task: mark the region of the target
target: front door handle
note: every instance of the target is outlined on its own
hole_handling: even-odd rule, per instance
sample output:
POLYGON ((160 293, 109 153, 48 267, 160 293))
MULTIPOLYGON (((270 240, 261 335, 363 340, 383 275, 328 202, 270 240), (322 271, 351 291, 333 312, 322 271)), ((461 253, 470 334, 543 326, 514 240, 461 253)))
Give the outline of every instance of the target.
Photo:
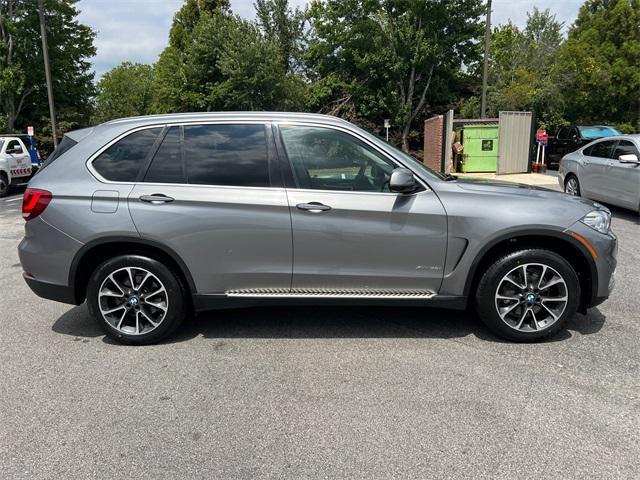
POLYGON ((309 203, 301 203, 297 205, 297 209, 308 211, 314 213, 319 213, 319 212, 331 210, 331 207, 318 202, 311 202, 309 203))
POLYGON ((174 198, 167 196, 163 194, 153 194, 151 195, 144 195, 138 198, 142 201, 148 203, 157 204, 168 203, 174 201, 174 198))

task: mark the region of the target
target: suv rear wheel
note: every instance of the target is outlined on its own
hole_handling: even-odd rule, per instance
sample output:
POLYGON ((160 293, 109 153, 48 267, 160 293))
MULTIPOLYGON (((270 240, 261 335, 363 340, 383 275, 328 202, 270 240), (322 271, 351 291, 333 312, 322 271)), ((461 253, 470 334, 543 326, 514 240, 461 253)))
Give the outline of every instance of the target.
POLYGON ((482 321, 497 335, 515 341, 533 341, 548 337, 558 332, 575 313, 578 307, 580 296, 580 284, 576 273, 568 262, 554 252, 540 249, 528 249, 510 253, 496 260, 486 271, 480 280, 476 294, 476 308, 482 321))
POLYGON ((170 335, 181 323, 186 313, 185 304, 185 292, 178 278, 166 267, 156 260, 142 256, 132 255, 125 255, 110 259, 101 264, 90 277, 87 292, 87 302, 91 315, 97 319, 106 335, 122 343, 139 345, 155 343, 170 335))

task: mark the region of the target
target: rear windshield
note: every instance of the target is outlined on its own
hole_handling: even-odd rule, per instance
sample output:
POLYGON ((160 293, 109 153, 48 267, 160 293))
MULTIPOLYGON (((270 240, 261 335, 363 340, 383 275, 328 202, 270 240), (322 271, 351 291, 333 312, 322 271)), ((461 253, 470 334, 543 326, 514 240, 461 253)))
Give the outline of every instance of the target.
POLYGON ((578 127, 583 138, 592 139, 603 138, 605 137, 621 135, 619 131, 612 127, 600 126, 591 126, 587 127, 578 127))
POLYGON ((78 143, 67 136, 64 136, 62 140, 57 147, 47 159, 43 164, 40 170, 44 169, 59 157, 70 149, 78 143))
POLYGON ((0 149, 1 151, 4 144, 4 140, 0 140, 0 149))

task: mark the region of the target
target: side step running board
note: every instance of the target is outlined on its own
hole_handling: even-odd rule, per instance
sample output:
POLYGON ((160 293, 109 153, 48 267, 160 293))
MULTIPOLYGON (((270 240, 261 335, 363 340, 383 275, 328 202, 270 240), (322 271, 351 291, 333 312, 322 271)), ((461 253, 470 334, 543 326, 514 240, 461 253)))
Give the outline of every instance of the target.
POLYGON ((243 289, 229 290, 225 292, 226 296, 231 297, 247 297, 288 298, 344 298, 365 299, 372 298, 395 299, 429 299, 437 295, 435 293, 425 290, 383 289, 279 289, 260 288, 258 289, 243 289))

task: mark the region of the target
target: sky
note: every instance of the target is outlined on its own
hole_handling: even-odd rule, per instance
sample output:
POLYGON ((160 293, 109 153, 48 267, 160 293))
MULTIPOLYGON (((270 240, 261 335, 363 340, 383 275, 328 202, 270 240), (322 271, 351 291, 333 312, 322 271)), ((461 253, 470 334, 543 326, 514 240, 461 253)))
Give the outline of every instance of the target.
MULTIPOLYGON (((174 13, 180 8, 184 0, 80 0, 77 6, 81 12, 79 20, 93 28, 97 33, 96 43, 97 55, 92 59, 97 81, 102 74, 124 61, 147 63, 154 63, 161 52, 167 44, 168 34, 174 13)), ((549 8, 559 19, 568 25, 572 23, 583 0, 493 0, 492 21, 494 25, 506 23, 510 20, 521 27, 526 21, 526 12, 536 6, 542 10, 549 8)), ((246 18, 254 18, 254 0, 231 0, 232 11, 246 18)), ((307 0, 290 0, 290 4, 296 6, 306 6, 307 0)))

